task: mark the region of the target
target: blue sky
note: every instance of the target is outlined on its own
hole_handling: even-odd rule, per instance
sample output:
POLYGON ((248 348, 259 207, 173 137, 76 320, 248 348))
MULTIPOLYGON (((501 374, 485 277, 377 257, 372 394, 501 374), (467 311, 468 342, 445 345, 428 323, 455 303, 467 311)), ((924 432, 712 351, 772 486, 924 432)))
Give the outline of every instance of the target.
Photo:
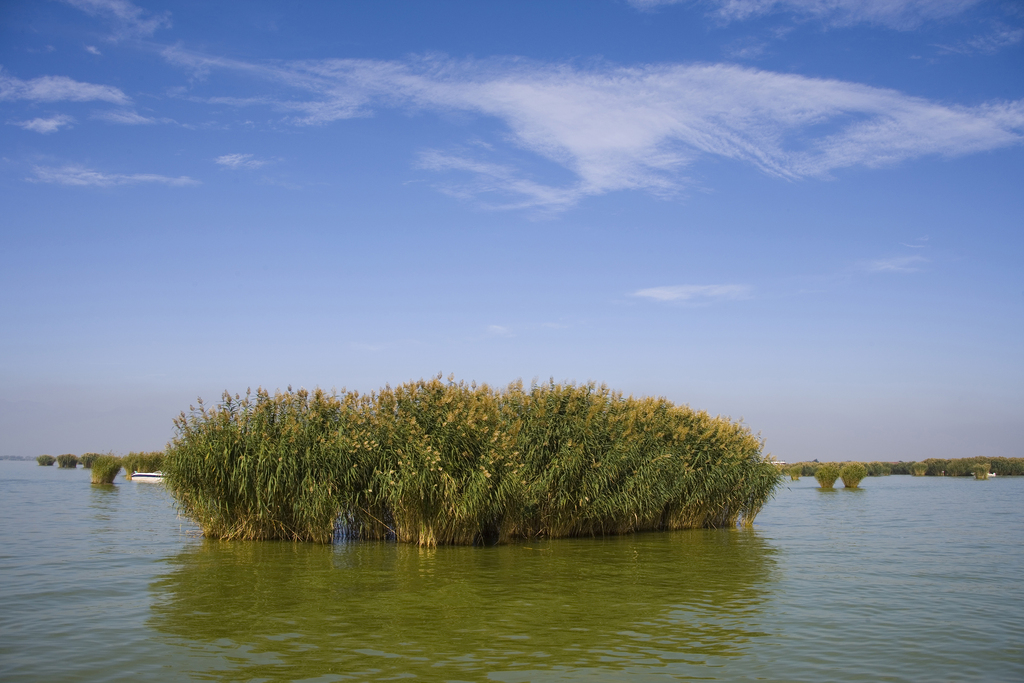
POLYGON ((999 0, 709 0, 701 1, 216 3, 109 0, 6 2, 0 8, 0 283, 0 454, 160 449, 172 435, 172 418, 196 400, 261 386, 371 389, 437 373, 501 385, 516 379, 594 380, 637 395, 653 394, 745 421, 779 459, 915 459, 983 455, 1020 457, 1024 406, 1024 7, 999 0))

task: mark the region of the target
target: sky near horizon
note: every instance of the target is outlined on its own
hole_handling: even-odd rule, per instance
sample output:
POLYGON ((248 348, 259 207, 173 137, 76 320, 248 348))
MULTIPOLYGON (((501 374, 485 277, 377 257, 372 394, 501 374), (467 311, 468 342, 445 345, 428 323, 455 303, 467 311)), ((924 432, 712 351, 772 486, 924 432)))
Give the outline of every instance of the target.
POLYGON ((1024 7, 999 0, 594 0, 571 2, 246 2, 48 0, 0 4, 0 254, 0 456, 161 449, 173 435, 172 419, 199 397, 216 402, 222 391, 305 386, 365 391, 439 373, 501 386, 517 379, 605 383, 628 394, 658 396, 745 421, 779 460, 916 460, 929 457, 1024 456, 1024 7))

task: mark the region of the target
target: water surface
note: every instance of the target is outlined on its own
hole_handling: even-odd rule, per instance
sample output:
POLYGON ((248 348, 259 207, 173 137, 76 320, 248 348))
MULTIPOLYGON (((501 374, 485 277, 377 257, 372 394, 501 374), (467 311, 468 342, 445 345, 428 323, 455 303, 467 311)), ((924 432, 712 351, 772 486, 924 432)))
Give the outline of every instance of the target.
POLYGON ((110 487, 90 486, 87 473, 0 460, 0 678, 6 681, 225 680, 374 681, 408 679, 435 681, 665 681, 684 680, 847 681, 1024 680, 1024 600, 1019 591, 1024 562, 1024 479, 870 478, 862 491, 819 492, 811 478, 789 483, 765 509, 753 530, 710 530, 526 543, 500 547, 422 549, 385 543, 346 543, 333 546, 208 541, 177 515, 163 486, 121 481, 110 487))

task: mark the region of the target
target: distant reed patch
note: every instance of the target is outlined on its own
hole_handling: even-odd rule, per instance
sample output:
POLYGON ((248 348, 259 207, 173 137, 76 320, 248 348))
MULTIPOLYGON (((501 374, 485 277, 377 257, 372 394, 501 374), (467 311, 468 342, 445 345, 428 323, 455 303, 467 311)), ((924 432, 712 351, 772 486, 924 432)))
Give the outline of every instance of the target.
POLYGON ((79 461, 85 469, 90 469, 95 459, 101 456, 101 454, 95 453, 85 453, 79 457, 79 461))
POLYGON ((73 454, 63 454, 56 457, 58 468, 71 469, 76 469, 78 462, 78 457, 73 454))
POLYGON ((164 451, 156 451, 152 452, 133 452, 121 457, 121 462, 122 466, 125 470, 127 479, 131 479, 133 474, 140 472, 154 472, 161 471, 165 455, 164 451))
POLYGON ((52 466, 56 462, 56 458, 50 455, 41 455, 36 458, 38 465, 43 466, 52 466))
POLYGON ((352 538, 395 540, 423 545, 493 543, 525 538, 617 534, 648 530, 750 525, 781 481, 781 470, 762 452, 762 444, 745 426, 660 399, 626 397, 603 386, 548 383, 524 388, 520 382, 501 390, 437 377, 368 394, 294 391, 225 396, 217 407, 199 406, 176 420, 176 435, 162 464, 166 483, 182 512, 197 522, 207 536, 228 539, 288 539, 329 543, 338 532, 352 538))
POLYGON ((840 468, 852 464, 864 466, 867 477, 898 475, 929 476, 974 476, 980 467, 986 468, 986 474, 991 473, 998 476, 1024 476, 1024 458, 994 458, 977 456, 968 458, 945 459, 932 458, 917 462, 886 462, 848 463, 844 462, 834 463, 824 463, 816 461, 796 463, 786 471, 795 472, 798 468, 803 476, 814 476, 819 469, 827 465, 834 465, 840 468))

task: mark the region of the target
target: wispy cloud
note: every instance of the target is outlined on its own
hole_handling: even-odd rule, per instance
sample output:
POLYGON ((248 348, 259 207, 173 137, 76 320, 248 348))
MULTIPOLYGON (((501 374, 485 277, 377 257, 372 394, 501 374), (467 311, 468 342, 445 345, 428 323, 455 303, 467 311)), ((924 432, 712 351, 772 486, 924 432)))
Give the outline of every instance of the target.
POLYGON ((964 54, 993 54, 1004 48, 1019 44, 1024 38, 1024 29, 1011 27, 1001 23, 997 23, 986 33, 977 35, 969 39, 955 43, 937 45, 942 51, 964 54))
POLYGON ((630 4, 639 9, 650 10, 660 6, 677 4, 710 5, 714 8, 712 14, 725 21, 743 20, 774 13, 785 13, 822 20, 832 25, 848 25, 858 23, 871 23, 898 29, 915 28, 925 21, 942 19, 957 15, 977 4, 982 0, 699 0, 629 0, 630 4))
POLYGON ((521 173, 511 166, 496 164, 432 150, 421 153, 418 166, 426 170, 466 172, 473 179, 465 183, 450 183, 441 185, 439 189, 453 197, 481 199, 486 208, 508 209, 542 207, 548 209, 562 209, 574 204, 586 193, 580 185, 563 188, 548 185, 523 177, 521 173), (502 200, 510 195, 514 197, 512 201, 502 200), (498 201, 490 201, 489 197, 498 197, 498 201))
POLYGON ((80 82, 63 76, 44 76, 29 80, 22 80, 10 75, 0 67, 0 100, 25 100, 43 102, 68 101, 105 101, 117 104, 127 104, 131 100, 117 87, 80 82))
POLYGON ((77 165, 67 165, 59 168, 51 167, 33 167, 34 178, 27 178, 31 181, 76 186, 84 186, 107 187, 143 183, 155 183, 173 186, 181 186, 196 185, 200 182, 186 176, 181 176, 177 178, 154 174, 113 174, 105 173, 77 165))
POLYGON ((114 32, 113 38, 117 39, 128 38, 141 38, 151 36, 158 29, 171 27, 170 12, 152 13, 147 11, 127 0, 62 0, 88 14, 99 17, 111 22, 114 32))
POLYGON ((264 160, 255 158, 253 154, 229 154, 218 157, 214 161, 218 164, 231 169, 246 169, 251 170, 259 168, 270 162, 264 160))
POLYGON ((898 272, 902 273, 917 272, 921 270, 919 266, 929 261, 923 256, 912 255, 908 256, 878 259, 867 263, 866 266, 867 270, 874 272, 898 272))
MULTIPOLYGON (((376 108, 395 107, 424 111, 461 111, 498 121, 508 129, 505 140, 567 170, 575 180, 560 186, 534 180, 513 164, 478 146, 474 153, 423 152, 419 165, 430 170, 471 174, 475 181, 442 186, 453 195, 485 197, 504 195, 494 206, 563 208, 589 196, 620 190, 641 190, 668 196, 686 186, 686 169, 704 155, 747 163, 779 178, 827 177, 836 170, 857 166, 878 167, 925 155, 956 156, 1018 144, 1024 139, 1024 100, 995 102, 969 107, 941 104, 895 91, 842 81, 783 74, 724 64, 667 64, 630 67, 600 65, 589 68, 540 64, 520 59, 460 61, 435 56, 399 62, 364 60, 323 60, 263 65, 206 57, 177 49, 164 52, 169 60, 197 70, 232 69, 276 83, 284 90, 269 101, 293 125, 317 125, 371 114, 376 108)), ((241 98, 248 107, 263 103, 241 98)))
POLYGON ((658 301, 679 301, 705 303, 717 300, 731 300, 748 298, 751 291, 749 286, 733 284, 729 285, 688 285, 662 286, 638 290, 631 295, 658 301))
POLYGON ((922 249, 928 247, 927 243, 931 238, 927 236, 923 236, 918 238, 914 241, 917 243, 900 243, 902 246, 915 249, 922 249))
POLYGON ((100 50, 96 46, 87 45, 83 48, 88 52, 98 56, 102 54, 100 50))
POLYGON ((725 46, 725 53, 733 59, 748 60, 760 58, 765 54, 768 48, 768 43, 757 38, 751 37, 744 37, 735 40, 725 46))
POLYGON ((493 324, 487 327, 487 332, 488 336, 494 336, 505 337, 512 336, 512 332, 509 327, 493 324))
POLYGON ((141 115, 134 111, 128 110, 112 110, 95 113, 92 118, 106 121, 112 123, 126 125, 147 125, 171 121, 168 119, 158 119, 141 115))
POLYGON ((58 131, 61 127, 68 126, 75 122, 71 116, 63 115, 57 115, 47 118, 37 118, 25 121, 15 121, 10 123, 17 125, 27 130, 33 131, 38 133, 47 134, 58 131))

